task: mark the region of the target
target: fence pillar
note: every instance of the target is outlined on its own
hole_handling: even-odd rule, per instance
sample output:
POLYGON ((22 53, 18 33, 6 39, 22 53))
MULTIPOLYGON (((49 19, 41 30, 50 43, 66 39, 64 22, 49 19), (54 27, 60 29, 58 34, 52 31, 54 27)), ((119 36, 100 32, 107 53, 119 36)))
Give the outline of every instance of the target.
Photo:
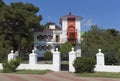
POLYGON ((73 50, 69 52, 69 72, 75 72, 75 69, 73 65, 74 63, 75 58, 76 60, 76 51, 75 53, 74 48, 71 49, 73 50))
POLYGON ((29 54, 29 64, 32 65, 37 64, 37 55, 34 51, 33 49, 31 54, 29 54))
POLYGON ((99 51, 96 55, 97 64, 95 65, 100 66, 104 66, 104 62, 105 64, 104 59, 104 55, 105 54, 101 53, 101 49, 99 49, 99 51))
POLYGON ((11 60, 16 59, 16 55, 12 52, 14 51, 12 49, 10 54, 8 54, 8 62, 11 60))
POLYGON ((59 53, 58 48, 55 49, 57 50, 53 52, 53 61, 54 71, 60 71, 60 67, 61 69, 60 64, 61 59, 60 56, 60 51, 59 53))

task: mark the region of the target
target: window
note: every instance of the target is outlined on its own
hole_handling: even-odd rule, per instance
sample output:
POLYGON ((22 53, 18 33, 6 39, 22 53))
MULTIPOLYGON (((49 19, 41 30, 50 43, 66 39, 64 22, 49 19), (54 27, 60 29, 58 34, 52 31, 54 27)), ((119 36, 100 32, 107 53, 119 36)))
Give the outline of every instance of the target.
POLYGON ((70 38, 74 39, 75 37, 75 33, 70 33, 70 38))
POLYGON ((37 49, 41 51, 42 50, 42 46, 40 45, 36 47, 38 48, 37 49))
POLYGON ((59 36, 60 35, 56 35, 56 42, 59 42, 60 41, 59 36))

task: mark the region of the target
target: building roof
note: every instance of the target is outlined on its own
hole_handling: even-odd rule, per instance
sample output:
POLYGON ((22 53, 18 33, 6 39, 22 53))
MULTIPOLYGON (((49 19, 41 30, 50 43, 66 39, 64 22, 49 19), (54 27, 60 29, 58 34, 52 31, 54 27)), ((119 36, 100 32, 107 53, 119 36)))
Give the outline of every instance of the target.
POLYGON ((62 24, 62 19, 66 18, 65 19, 71 18, 75 18, 76 19, 77 18, 81 20, 84 18, 80 16, 78 16, 72 15, 70 11, 69 14, 61 17, 60 20, 60 24, 62 24))
POLYGON ((73 15, 70 13, 69 14, 61 17, 62 18, 78 18, 82 19, 82 17, 73 15))
POLYGON ((46 28, 42 31, 45 32, 52 32, 52 29, 46 28))

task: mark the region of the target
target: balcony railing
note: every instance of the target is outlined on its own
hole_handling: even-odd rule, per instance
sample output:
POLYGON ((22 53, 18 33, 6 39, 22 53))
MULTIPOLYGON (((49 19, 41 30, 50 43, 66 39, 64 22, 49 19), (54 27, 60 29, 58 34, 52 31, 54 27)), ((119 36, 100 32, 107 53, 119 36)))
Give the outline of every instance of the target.
MULTIPOLYGON (((69 40, 67 39, 64 38, 60 39, 45 39, 34 41, 37 42, 48 42, 59 43, 63 43, 69 40)), ((75 39, 77 40, 73 41, 75 45, 76 43, 79 44, 81 43, 81 40, 79 40, 75 39)))

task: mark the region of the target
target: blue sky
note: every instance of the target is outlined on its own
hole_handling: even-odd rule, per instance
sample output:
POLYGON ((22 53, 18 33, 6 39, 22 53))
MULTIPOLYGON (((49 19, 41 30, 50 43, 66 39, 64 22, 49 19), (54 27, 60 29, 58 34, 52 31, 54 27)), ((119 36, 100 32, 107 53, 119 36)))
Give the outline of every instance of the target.
POLYGON ((113 28, 119 30, 120 32, 120 0, 4 0, 5 3, 10 4, 12 2, 18 2, 31 3, 40 8, 40 10, 38 14, 41 14, 43 18, 43 21, 42 19, 41 24, 45 24, 47 22, 52 21, 50 22, 54 22, 58 25, 60 25, 59 22, 60 17, 66 15, 70 12, 75 15, 83 17, 82 24, 82 31, 86 31, 90 29, 90 26, 94 24, 100 26, 100 27, 105 29, 109 28, 113 28))

